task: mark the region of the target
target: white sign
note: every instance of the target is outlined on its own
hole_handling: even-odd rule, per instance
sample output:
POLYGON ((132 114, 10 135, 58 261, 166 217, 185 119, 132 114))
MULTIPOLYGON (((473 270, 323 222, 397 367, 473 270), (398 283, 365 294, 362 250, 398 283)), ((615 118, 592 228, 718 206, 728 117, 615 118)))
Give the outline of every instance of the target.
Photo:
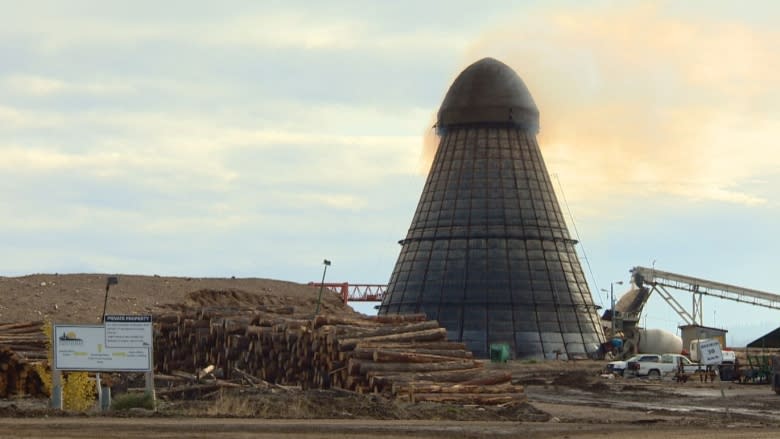
MULTIPOLYGON (((112 337, 118 337, 114 342, 116 346, 117 340, 124 340, 124 347, 112 347, 107 344, 107 328, 102 325, 78 325, 57 324, 53 325, 54 368, 58 370, 96 371, 152 371, 152 347, 150 342, 148 346, 142 345, 147 338, 133 335, 125 339, 120 332, 112 337), (137 346, 128 346, 127 340, 136 340, 141 343, 137 346)), ((134 329, 130 334, 136 334, 134 329)))
POLYGON ((107 315, 104 322, 106 333, 105 346, 112 348, 122 348, 151 347, 153 342, 152 335, 152 323, 151 316, 133 315, 107 315))
POLYGON ((720 342, 715 339, 703 339, 699 341, 700 359, 701 364, 708 365, 714 365, 721 364, 723 359, 720 342))

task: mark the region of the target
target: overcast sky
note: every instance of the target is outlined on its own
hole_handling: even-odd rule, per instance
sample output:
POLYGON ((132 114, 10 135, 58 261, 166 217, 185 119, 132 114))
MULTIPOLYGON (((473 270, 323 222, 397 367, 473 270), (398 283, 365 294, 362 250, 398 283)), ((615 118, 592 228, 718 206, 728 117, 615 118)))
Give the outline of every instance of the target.
MULTIPOLYGON (((535 2, 309 2, 90 1, 0 2, 0 274, 93 272, 201 276, 263 277, 302 282, 320 279, 323 257, 333 261, 327 281, 387 283, 423 186, 430 154, 422 145, 452 79, 469 64, 488 55, 510 64, 526 82, 541 111, 540 144, 573 234, 581 241, 579 249, 596 303, 608 306, 610 281, 628 281, 630 267, 644 265, 780 294, 776 278, 780 212, 780 31, 780 6, 773 1, 731 2, 535 2)), ((733 344, 743 344, 778 325, 780 312, 705 298, 704 324, 731 329, 733 344)), ((675 331, 681 319, 657 296, 647 306, 647 325, 675 331)), ((690 296, 679 292, 678 301, 690 305, 690 296)))

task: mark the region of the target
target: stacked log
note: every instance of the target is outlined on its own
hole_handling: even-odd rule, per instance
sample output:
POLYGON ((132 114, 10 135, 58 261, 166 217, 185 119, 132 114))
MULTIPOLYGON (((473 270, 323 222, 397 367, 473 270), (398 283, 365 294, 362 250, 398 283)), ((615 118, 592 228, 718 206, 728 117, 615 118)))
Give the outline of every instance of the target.
MULTIPOLYGON (((511 376, 508 372, 487 370, 482 361, 476 360, 463 343, 446 341, 446 330, 434 321, 427 321, 424 315, 357 317, 322 315, 313 318, 279 310, 232 308, 200 308, 154 316, 155 369, 160 373, 176 377, 187 371, 197 383, 204 374, 224 380, 238 378, 253 385, 295 385, 304 388, 341 388, 360 393, 373 392, 407 400, 489 405, 518 403, 525 400, 522 387, 511 385, 511 376)), ((0 324, 0 397, 26 394, 34 396, 44 395, 44 390, 33 361, 47 358, 47 348, 41 322, 0 324)))
POLYGON ((232 376, 255 377, 266 382, 281 385, 298 385, 304 388, 340 388, 362 393, 374 392, 408 400, 492 405, 517 403, 525 400, 522 387, 511 385, 511 375, 505 372, 486 370, 482 361, 475 360, 464 344, 446 341, 446 330, 434 321, 427 321, 423 315, 389 316, 361 318, 325 315, 308 318, 257 312, 232 315, 230 310, 215 310, 182 312, 155 317, 155 359, 158 372, 170 374, 178 370, 197 371, 212 365, 216 376, 227 380, 232 376))
POLYGON ((0 324, 0 347, 12 350, 20 357, 30 360, 43 360, 47 358, 47 339, 42 329, 44 324, 38 320, 30 322, 10 323, 0 324))
POLYGON ((19 396, 23 395, 36 396, 44 396, 46 395, 43 383, 33 363, 24 358, 9 348, 5 347, 0 347, 0 397, 5 398, 11 396, 19 396))
POLYGON ((0 324, 0 397, 19 396, 23 395, 36 396, 45 396, 45 390, 41 379, 36 369, 36 362, 45 360, 47 356, 47 341, 42 329, 43 323, 39 321, 30 322, 10 323, 0 324))
POLYGON ((170 373, 178 370, 191 371, 200 370, 210 365, 215 366, 215 375, 228 379, 238 370, 242 372, 269 382, 283 384, 296 383, 307 376, 310 371, 304 355, 297 355, 304 352, 309 338, 307 334, 309 321, 286 316, 262 313, 231 315, 227 312, 211 310, 207 312, 186 312, 157 316, 153 319, 155 328, 155 368, 162 373, 170 373))

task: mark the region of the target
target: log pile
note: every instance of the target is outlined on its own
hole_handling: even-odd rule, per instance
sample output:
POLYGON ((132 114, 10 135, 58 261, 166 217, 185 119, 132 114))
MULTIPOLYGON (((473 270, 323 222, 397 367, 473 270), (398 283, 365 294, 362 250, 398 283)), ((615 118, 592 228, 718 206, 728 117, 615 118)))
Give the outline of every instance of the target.
POLYGON ((446 330, 434 321, 426 321, 424 315, 386 316, 363 318, 322 315, 313 319, 259 312, 234 314, 229 310, 199 310, 155 316, 155 359, 157 372, 174 375, 177 371, 199 371, 213 364, 215 376, 225 379, 233 377, 254 377, 265 382, 282 385, 298 385, 304 388, 340 388, 362 393, 372 392, 409 400, 489 405, 512 404, 525 401, 522 387, 511 385, 511 374, 501 371, 490 371, 466 349, 465 344, 446 341, 446 330))
POLYGON ((306 374, 290 360, 298 351, 298 345, 306 344, 304 340, 299 340, 309 322, 297 319, 292 316, 242 310, 239 314, 232 309, 207 308, 162 315, 154 317, 155 369, 167 375, 179 371, 199 371, 211 365, 215 366, 214 374, 221 378, 230 379, 236 369, 269 382, 285 384, 299 382, 306 374))
POLYGON ((19 396, 23 395, 36 396, 45 396, 46 394, 42 381, 33 363, 22 357, 12 350, 6 347, 0 347, 0 397, 5 398, 11 396, 19 396))
POLYGON ((11 396, 25 395, 36 396, 45 396, 45 390, 41 379, 35 367, 35 361, 46 359, 46 338, 42 330, 42 322, 23 322, 21 323, 12 323, 0 324, 0 397, 5 398, 11 396))
MULTIPOLYGON (((178 377, 197 384, 207 374, 219 384, 235 378, 254 386, 299 386, 303 388, 339 388, 361 393, 372 392, 406 400, 488 405, 511 404, 525 401, 522 386, 511 385, 511 375, 503 371, 489 370, 467 350, 464 344, 446 341, 446 330, 434 321, 426 321, 424 315, 382 316, 361 318, 330 315, 296 317, 292 309, 198 308, 154 316, 155 371, 172 379, 178 377)), ((44 390, 33 362, 47 358, 46 341, 41 322, 0 324, 0 397, 18 394, 43 395, 44 390)))
POLYGON ((0 347, 9 349, 15 352, 19 357, 30 360, 45 360, 47 357, 47 340, 43 330, 43 322, 39 321, 34 321, 30 322, 10 323, 0 324, 0 347))

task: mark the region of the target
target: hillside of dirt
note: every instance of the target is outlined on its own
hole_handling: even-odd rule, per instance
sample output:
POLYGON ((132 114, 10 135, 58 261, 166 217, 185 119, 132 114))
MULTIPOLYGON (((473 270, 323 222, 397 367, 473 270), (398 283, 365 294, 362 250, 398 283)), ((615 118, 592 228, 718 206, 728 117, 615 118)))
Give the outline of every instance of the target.
MULTIPOLYGON (((256 278, 209 278, 130 275, 118 275, 118 284, 110 286, 106 314, 157 314, 187 306, 251 308, 263 307, 271 310, 285 308, 288 313, 304 315, 315 311, 319 290, 310 286, 284 281, 256 278)), ((0 277, 0 322, 36 321, 46 319, 60 323, 99 323, 103 312, 108 274, 35 274, 20 277, 0 277)), ((330 313, 354 313, 353 309, 344 305, 337 294, 324 290, 321 310, 330 313)))

